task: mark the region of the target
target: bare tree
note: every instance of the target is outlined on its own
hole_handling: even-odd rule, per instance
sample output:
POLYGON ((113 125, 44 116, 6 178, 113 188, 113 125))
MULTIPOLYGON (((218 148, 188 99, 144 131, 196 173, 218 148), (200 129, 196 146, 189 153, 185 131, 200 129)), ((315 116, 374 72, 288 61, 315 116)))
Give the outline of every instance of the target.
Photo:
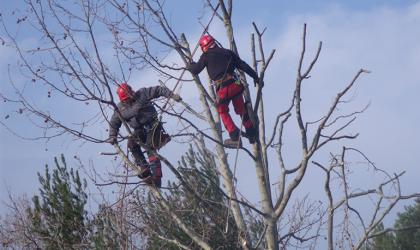
MULTIPOLYGON (((415 193, 407 195, 402 194, 400 179, 405 172, 398 173, 391 175, 379 168, 360 151, 358 149, 343 147, 341 153, 337 155, 332 154, 330 164, 326 167, 317 162, 312 162, 324 171, 326 176, 324 187, 328 200, 328 221, 327 225, 328 233, 328 249, 334 249, 335 247, 360 249, 363 245, 368 244, 368 239, 372 237, 376 234, 375 229, 390 212, 393 207, 400 201, 418 197, 420 193, 415 193), (378 183, 376 187, 368 189, 358 188, 355 183, 353 184, 350 177, 352 174, 352 161, 346 159, 351 157, 347 156, 354 153, 361 157, 366 166, 366 172, 373 171, 375 175, 380 175, 384 181, 378 183), (371 212, 369 216, 363 216, 361 209, 356 206, 351 204, 357 199, 361 200, 365 197, 364 210, 369 206, 371 212), (338 190, 341 186, 341 190, 342 197, 331 190, 338 190), (334 234, 334 228, 340 227, 339 234, 334 234), (340 223, 335 222, 336 217, 340 218, 340 223), (334 245, 334 239, 336 239, 336 243, 334 245)), ((357 172, 363 172, 362 169, 357 172)))
POLYGON ((19 248, 24 249, 40 249, 41 245, 40 240, 36 234, 30 230, 31 226, 31 222, 27 211, 30 206, 30 202, 26 196, 18 197, 14 197, 10 191, 8 191, 9 197, 9 201, 5 204, 8 209, 8 213, 2 219, 0 216, 0 241, 3 248, 8 249, 8 248, 13 249, 19 248))
MULTIPOLYGON (((334 164, 328 167, 316 162, 312 163, 323 169, 326 175, 325 186, 328 206, 324 207, 307 199, 297 200, 292 207, 292 195, 301 183, 313 158, 321 153, 320 149, 333 142, 356 139, 357 135, 346 132, 364 109, 342 114, 338 109, 348 103, 346 99, 360 77, 369 71, 361 68, 336 96, 330 106, 317 121, 308 121, 304 114, 302 90, 320 56, 322 45, 321 41, 310 63, 305 67, 306 47, 306 23, 302 33, 302 47, 297 68, 295 85, 290 97, 290 105, 277 115, 269 136, 265 120, 263 90, 262 84, 258 87, 256 99, 252 101, 245 74, 239 72, 248 106, 248 110, 255 124, 259 124, 259 138, 250 151, 246 147, 237 148, 236 155, 242 152, 245 158, 255 166, 260 205, 255 205, 240 194, 235 186, 236 158, 228 157, 228 150, 223 146, 221 123, 215 108, 215 93, 211 81, 203 80, 197 75, 185 74, 185 68, 192 59, 198 46, 171 24, 163 1, 157 0, 126 1, 108 0, 97 1, 86 0, 75 3, 54 0, 42 1, 27 0, 27 11, 14 14, 20 29, 33 28, 38 36, 35 46, 22 44, 18 36, 2 18, 4 46, 14 48, 19 58, 18 68, 10 67, 10 81, 16 93, 14 97, 1 93, 2 100, 16 107, 17 114, 24 115, 36 126, 42 130, 42 135, 30 139, 48 139, 69 136, 84 143, 104 143, 104 134, 96 132, 109 122, 109 111, 118 110, 113 95, 113 90, 121 81, 131 81, 138 70, 151 69, 162 79, 161 83, 173 86, 172 90, 177 91, 183 83, 194 84, 197 89, 201 106, 192 108, 186 103, 177 107, 166 101, 158 104, 162 116, 171 117, 178 120, 182 127, 173 136, 189 142, 197 142, 199 136, 215 148, 215 163, 220 180, 215 186, 228 200, 227 228, 220 228, 223 223, 216 223, 217 230, 227 232, 233 229, 239 242, 236 248, 249 249, 259 248, 275 249, 297 246, 314 247, 326 226, 329 249, 334 247, 334 237, 338 237, 334 220, 339 208, 343 208, 344 220, 341 242, 347 242, 351 248, 360 248, 376 227, 400 199, 418 198, 419 194, 401 195, 398 183, 402 175, 389 176, 377 189, 356 193, 350 192, 344 169, 344 158, 347 147, 342 151, 342 159, 335 158, 334 164), (285 125, 296 120, 299 132, 301 157, 295 166, 288 166, 283 152, 285 125), (350 204, 351 200, 374 193, 380 197, 374 214, 369 223, 350 204), (74 109, 91 109, 92 114, 75 117, 51 105, 53 101, 64 102, 72 103, 74 109), (333 198, 330 187, 331 175, 338 175, 344 187, 344 198, 338 200, 333 198), (45 92, 51 103, 45 107, 33 100, 29 89, 45 92), (393 197, 383 194, 382 187, 396 184, 398 192, 393 197), (363 233, 355 234, 350 222, 355 217, 363 226, 363 233), (255 235, 251 230, 258 222, 247 219, 252 212, 263 224, 255 235), (16 82, 14 75, 16 70, 27 79, 23 85, 16 82), (280 176, 270 176, 270 165, 280 168, 280 176), (390 205, 380 214, 383 199, 391 200, 390 205), (278 162, 272 160, 272 155, 276 155, 278 162), (276 178, 276 185, 270 182, 276 178)), ((119 226, 121 231, 137 233, 141 229, 131 220, 127 208, 134 209, 134 213, 142 213, 147 224, 157 223, 145 214, 152 212, 129 205, 128 198, 134 196, 138 203, 146 200, 164 213, 192 243, 187 245, 177 238, 165 238, 159 232, 160 226, 148 234, 184 249, 194 248, 213 249, 209 239, 190 224, 184 212, 176 209, 176 202, 169 199, 165 192, 152 186, 148 187, 151 198, 138 200, 140 183, 129 183, 128 176, 137 176, 139 169, 117 144, 115 149, 126 168, 117 169, 104 181, 111 185, 121 185, 119 199, 111 207, 118 204, 120 216, 119 226)), ((234 2, 219 0, 215 2, 207 0, 204 5, 209 14, 203 29, 204 35, 213 22, 221 21, 225 28, 230 47, 234 52, 238 53, 232 19, 234 2)), ((203 199, 200 189, 191 184, 188 176, 172 163, 178 159, 169 159, 155 152, 177 179, 177 184, 171 188, 182 190, 186 198, 196 201, 202 206, 212 207, 216 201, 203 199)), ((275 52, 266 53, 262 39, 267 29, 261 29, 253 22, 254 33, 251 37, 251 51, 254 66, 262 82, 275 52)), ((119 136, 121 141, 132 134, 128 125, 124 124, 127 131, 119 136)), ((99 183, 98 171, 94 169, 92 179, 99 185, 108 185, 99 183)), ((197 209, 193 213, 202 213, 207 210, 197 209)), ((12 130, 5 121, 0 124, 12 130)))

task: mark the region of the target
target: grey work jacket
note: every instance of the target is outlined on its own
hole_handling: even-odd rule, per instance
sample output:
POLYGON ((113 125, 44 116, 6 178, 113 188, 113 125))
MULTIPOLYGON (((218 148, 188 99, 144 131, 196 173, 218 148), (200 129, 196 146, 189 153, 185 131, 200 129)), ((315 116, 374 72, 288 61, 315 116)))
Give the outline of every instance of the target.
MULTIPOLYGON (((137 91, 135 93, 132 101, 126 102, 121 102, 117 104, 118 109, 120 112, 122 117, 129 125, 134 131, 142 129, 146 125, 150 125, 156 119, 157 113, 152 101, 154 99, 161 97, 171 97, 172 93, 168 88, 159 86, 155 86, 153 87, 141 88, 137 91)), ((120 117, 115 110, 110 121, 109 136, 117 136, 119 129, 122 124, 120 117)))

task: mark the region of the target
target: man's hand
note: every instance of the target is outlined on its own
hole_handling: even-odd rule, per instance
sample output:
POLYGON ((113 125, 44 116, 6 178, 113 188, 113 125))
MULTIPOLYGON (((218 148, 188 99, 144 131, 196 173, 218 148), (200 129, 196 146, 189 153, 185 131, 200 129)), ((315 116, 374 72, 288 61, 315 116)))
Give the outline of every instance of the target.
POLYGON ((189 61, 185 63, 187 64, 186 65, 184 69, 189 71, 191 64, 191 62, 189 61))
POLYGON ((189 71, 191 71, 192 64, 195 64, 195 62, 191 60, 192 61, 187 62, 186 67, 185 69, 189 71))
POLYGON ((254 87, 258 86, 256 85, 259 84, 259 78, 257 77, 253 79, 254 81, 254 87))
POLYGON ((180 95, 173 93, 171 96, 171 98, 177 102, 179 102, 183 99, 180 97, 180 95))
POLYGON ((106 142, 111 144, 112 145, 118 144, 117 143, 117 138, 114 136, 110 136, 106 141, 106 142))
POLYGON ((256 87, 258 83, 259 87, 263 88, 262 87, 264 86, 264 82, 260 79, 258 78, 254 78, 254 87, 256 87))

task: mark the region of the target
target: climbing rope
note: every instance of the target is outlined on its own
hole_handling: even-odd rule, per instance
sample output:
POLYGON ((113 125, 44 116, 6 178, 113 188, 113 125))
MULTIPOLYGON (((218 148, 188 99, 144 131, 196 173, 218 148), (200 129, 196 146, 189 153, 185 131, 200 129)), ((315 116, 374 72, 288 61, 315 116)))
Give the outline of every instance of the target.
MULTIPOLYGON (((200 37, 207 33, 207 31, 220 5, 220 3, 218 3, 216 7, 214 9, 211 17, 209 21, 205 27, 200 37)), ((156 121, 157 124, 161 123, 162 119, 162 114, 166 111, 170 98, 167 98, 161 110, 163 110, 162 111, 157 122, 156 121)), ((181 73, 181 74, 176 83, 174 87, 171 92, 174 93, 184 75, 186 71, 186 68, 184 68, 181 73)), ((191 58, 193 57, 197 50, 199 46, 199 42, 197 42, 194 49, 191 54, 191 58)), ((153 133, 153 137, 151 138, 154 138, 155 134, 155 128, 156 130, 157 126, 155 126, 152 132, 153 133)), ((159 142, 161 141, 162 137, 162 130, 159 136, 159 142)), ((183 103, 186 108, 188 109, 189 106, 184 103, 183 103)))
MULTIPOLYGON (((226 222, 225 233, 226 234, 228 233, 229 225, 230 208, 232 199, 232 195, 236 193, 236 184, 235 186, 236 180, 236 174, 237 164, 239 152, 239 147, 240 143, 238 143, 236 148, 235 161, 234 166, 232 186, 232 192, 234 193, 229 196, 228 205, 228 210, 226 222)), ((241 120, 240 133, 242 132, 243 123, 243 119, 241 116, 241 120)), ((240 140, 242 140, 240 136, 240 140)))
MULTIPOLYGON (((162 136, 166 133, 162 127, 159 132, 159 135, 156 135, 159 125, 162 121, 162 116, 165 111, 166 111, 170 98, 166 98, 166 99, 165 103, 161 109, 161 112, 158 119, 154 122, 153 126, 150 131, 151 135, 151 148, 155 150, 159 150, 161 142, 162 142, 162 136), (158 142, 156 142, 160 145, 156 145, 155 140, 155 136, 158 136, 158 142)), ((202 32, 201 36, 208 32, 207 31, 220 5, 220 2, 213 11, 212 15, 209 21, 205 27, 203 32, 202 32)), ((186 69, 185 67, 182 71, 180 76, 171 92, 174 93, 185 73, 186 69)), ((195 47, 192 53, 191 52, 191 57, 193 57, 197 50, 199 46, 199 42, 197 42, 195 47)), ((182 103, 189 111, 193 111, 186 103, 182 103)), ((201 119, 203 117, 197 116, 201 119)), ((161 84, 163 83, 160 80, 161 84)))
MULTIPOLYGON (((230 208, 233 194, 236 194, 236 172, 238 159, 239 151, 240 146, 239 148, 240 143, 238 143, 236 147, 235 160, 234 165, 233 176, 233 180, 232 185, 233 183, 232 189, 232 193, 229 197, 228 204, 228 210, 226 222, 225 233, 226 234, 228 233, 229 225, 230 208)), ((243 119, 243 115, 241 115, 241 125, 239 131, 240 135, 239 136, 240 142, 242 139, 241 135, 242 137, 243 119)), ((239 84, 243 84, 242 82, 239 84)), ((239 81, 241 80, 239 79, 238 79, 239 81)), ((248 112, 248 110, 245 111, 248 112)), ((242 95, 243 91, 241 94, 242 95)))
MULTIPOLYGON (((218 3, 216 7, 213 11, 212 15, 209 21, 202 32, 200 37, 207 33, 207 31, 220 5, 220 3, 218 3)), ((176 83, 173 89, 172 88, 172 93, 175 93, 175 91, 181 81, 182 78, 186 71, 186 68, 184 68, 181 73, 181 74, 176 83)), ((197 42, 194 49, 191 54, 191 58, 193 57, 197 50, 199 46, 199 42, 197 42)), ((165 103, 162 109, 166 111, 166 107, 169 101, 169 98, 168 98, 165 103)), ((161 116, 160 119, 158 120, 161 120, 161 116)))

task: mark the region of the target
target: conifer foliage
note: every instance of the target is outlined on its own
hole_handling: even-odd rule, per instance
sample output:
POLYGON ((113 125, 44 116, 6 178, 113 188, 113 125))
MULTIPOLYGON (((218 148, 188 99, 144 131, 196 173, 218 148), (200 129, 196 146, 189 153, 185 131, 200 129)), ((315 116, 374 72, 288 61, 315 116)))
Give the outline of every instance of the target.
POLYGON ((45 175, 38 174, 39 181, 41 185, 40 190, 40 195, 35 195, 32 199, 34 207, 29 209, 29 214, 31 218, 32 229, 41 239, 46 249, 73 248, 81 247, 85 243, 88 232, 86 225, 86 220, 87 214, 85 207, 87 202, 86 185, 86 181, 81 179, 78 172, 72 169, 68 170, 64 156, 61 154, 60 161, 55 157, 55 163, 56 167, 51 172, 47 164, 45 168, 45 175))
MULTIPOLYGON (((196 144, 194 148, 191 144, 189 149, 179 162, 178 170, 185 182, 189 183, 189 187, 172 182, 168 183, 169 192, 166 192, 166 199, 169 200, 179 217, 198 234, 202 236, 210 245, 214 249, 240 249, 240 242, 238 238, 238 230, 233 217, 229 210, 229 199, 222 189, 215 159, 213 153, 204 145, 204 141, 200 140, 196 144), (192 193, 188 188, 195 189, 192 193), (197 197, 193 194, 201 194, 197 197)), ((198 246, 174 223, 169 214, 160 207, 156 199, 152 195, 148 195, 145 201, 140 199, 132 203, 133 208, 138 208, 132 218, 141 218, 138 222, 145 225, 144 228, 145 238, 147 238, 147 249, 160 249, 164 246, 165 249, 179 249, 180 245, 193 249, 198 249, 198 246)), ((251 234, 254 238, 258 238, 263 230, 263 226, 260 218, 254 213, 246 209, 246 216, 250 223, 254 226, 251 234)))
POLYGON ((374 235, 376 235, 368 245, 365 249, 370 250, 420 250, 420 199, 416 199, 415 203, 411 205, 405 207, 405 211, 398 214, 397 218, 395 221, 393 228, 385 228, 383 223, 379 224, 375 229, 374 235))

